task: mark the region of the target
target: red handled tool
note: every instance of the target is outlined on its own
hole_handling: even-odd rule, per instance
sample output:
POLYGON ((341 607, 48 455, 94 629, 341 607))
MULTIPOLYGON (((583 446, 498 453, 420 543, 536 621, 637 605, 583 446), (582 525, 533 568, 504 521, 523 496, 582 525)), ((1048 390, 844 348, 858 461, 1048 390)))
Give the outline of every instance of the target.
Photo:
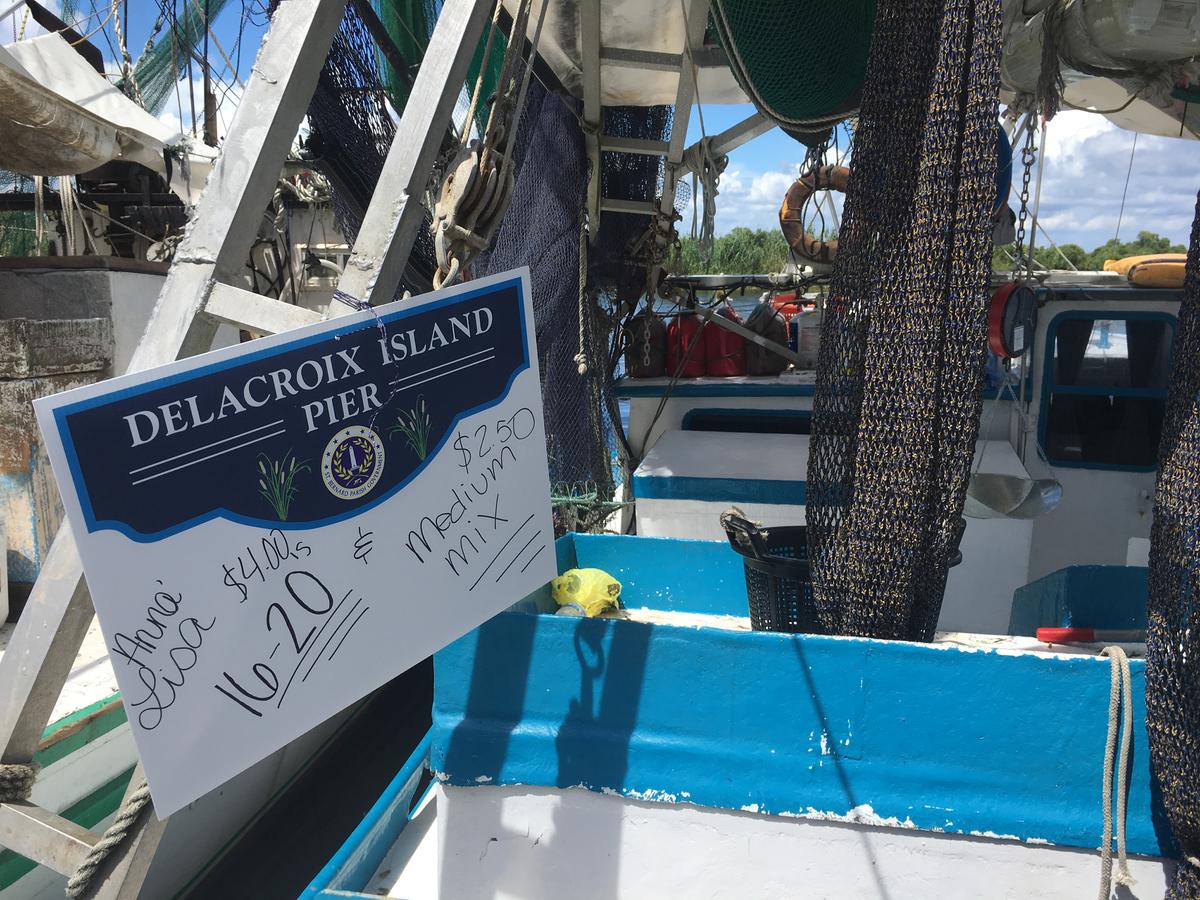
POLYGON ((1043 627, 1036 630, 1036 636, 1039 641, 1050 643, 1138 642, 1146 641, 1146 629, 1111 630, 1082 627, 1043 627))

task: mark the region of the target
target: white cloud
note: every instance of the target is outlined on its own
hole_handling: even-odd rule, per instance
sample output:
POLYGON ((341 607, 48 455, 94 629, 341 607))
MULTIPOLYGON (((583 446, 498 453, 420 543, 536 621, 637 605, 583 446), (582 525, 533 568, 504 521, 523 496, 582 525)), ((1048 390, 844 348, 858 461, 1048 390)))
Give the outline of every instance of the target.
MULTIPOLYGON (((795 161, 786 163, 779 168, 762 172, 752 172, 739 168, 729 168, 721 177, 718 188, 716 230, 719 235, 738 227, 747 227, 753 229, 774 230, 779 228, 778 213, 785 194, 798 175, 802 161, 802 148, 797 145, 798 152, 795 161)), ((842 196, 833 194, 839 216, 842 208, 842 196)), ((684 228, 690 227, 690 203, 684 218, 684 228)))
MULTIPOLYGON (((1060 112, 1048 126, 1039 221, 1057 243, 1077 243, 1089 250, 1109 240, 1115 233, 1134 135, 1098 115, 1075 111, 1060 112)), ((1174 242, 1187 244, 1200 182, 1200 149, 1195 142, 1139 134, 1120 230, 1122 239, 1132 240, 1141 229, 1168 236, 1174 242)), ((753 171, 737 158, 746 151, 731 153, 731 165, 720 181, 716 224, 718 235, 740 226, 770 230, 778 227, 778 208, 788 187, 795 178, 803 158, 803 148, 797 145, 794 159, 768 171, 753 171)), ((1016 209, 1021 176, 1019 150, 1015 153, 1013 187, 1008 202, 1016 209)), ((834 195, 840 215, 841 197, 834 195)))
POLYGON ((777 210, 787 190, 796 179, 797 174, 794 170, 789 172, 766 172, 754 178, 751 183, 747 196, 748 202, 752 204, 766 204, 772 206, 777 210))
MULTIPOLYGON (((1178 243, 1187 243, 1200 181, 1200 154, 1195 142, 1138 134, 1131 173, 1129 166, 1135 136, 1098 115, 1071 110, 1060 113, 1048 124, 1040 215, 1040 221, 1058 243, 1073 242, 1090 249, 1114 237, 1120 215, 1122 239, 1130 240, 1144 229, 1161 234, 1178 243), (1130 172, 1123 215, 1120 207, 1127 172, 1130 172)), ((1016 208, 1020 176, 1018 153, 1010 203, 1016 208)))
MULTIPOLYGON (((45 29, 38 25, 27 12, 27 8, 21 8, 0 20, 0 46, 12 43, 23 30, 23 39, 29 39, 42 35, 46 33, 45 29)), ((42 4, 57 13, 59 6, 54 1, 42 4)), ((7 7, 10 3, 4 2, 0 5, 7 7)))

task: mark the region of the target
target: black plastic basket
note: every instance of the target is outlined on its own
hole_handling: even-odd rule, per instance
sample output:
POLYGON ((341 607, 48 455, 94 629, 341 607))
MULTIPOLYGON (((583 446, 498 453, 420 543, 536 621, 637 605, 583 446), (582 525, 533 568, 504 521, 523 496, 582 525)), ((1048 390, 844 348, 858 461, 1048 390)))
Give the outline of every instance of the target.
POLYGON ((818 620, 808 561, 806 526, 780 526, 762 530, 743 517, 732 513, 722 515, 721 521, 730 544, 743 558, 752 630, 794 633, 824 633, 818 620))

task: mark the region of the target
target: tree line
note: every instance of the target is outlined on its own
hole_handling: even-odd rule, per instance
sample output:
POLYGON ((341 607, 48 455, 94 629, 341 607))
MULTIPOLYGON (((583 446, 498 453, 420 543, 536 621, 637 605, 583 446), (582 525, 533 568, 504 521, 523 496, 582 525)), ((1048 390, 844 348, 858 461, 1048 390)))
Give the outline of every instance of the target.
MULTIPOLYGON (((698 241, 689 237, 681 239, 678 263, 671 268, 678 274, 700 274, 707 273, 744 274, 776 272, 783 269, 788 259, 788 247, 780 231, 738 227, 715 239, 711 254, 706 261, 702 256, 698 241)), ((1033 253, 1040 267, 1059 269, 1102 270, 1105 260, 1139 255, 1186 252, 1186 246, 1171 243, 1170 239, 1149 231, 1141 231, 1134 240, 1125 242, 1112 239, 1088 252, 1075 243, 1052 246, 1037 246, 1033 253)), ((992 264, 994 270, 1000 272, 1012 269, 1012 245, 994 248, 992 264)))
MULTIPOLYGON (((1054 246, 1035 246, 1033 255, 1038 267, 1055 269, 1102 270, 1106 260, 1145 255, 1171 253, 1186 253, 1187 248, 1180 244, 1172 244, 1170 239, 1149 231, 1142 230, 1133 241, 1123 242, 1115 238, 1110 240, 1089 252, 1077 244, 1071 243, 1054 246)), ((993 251, 993 269, 997 271, 1009 270, 1012 266, 1014 249, 1011 245, 997 248, 993 251)))

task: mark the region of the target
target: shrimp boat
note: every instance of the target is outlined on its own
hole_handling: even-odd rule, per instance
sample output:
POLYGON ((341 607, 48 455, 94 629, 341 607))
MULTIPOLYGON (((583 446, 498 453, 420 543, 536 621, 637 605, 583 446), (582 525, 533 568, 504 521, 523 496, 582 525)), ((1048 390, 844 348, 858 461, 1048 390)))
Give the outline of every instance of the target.
MULTIPOLYGON (((192 317, 241 327, 243 340, 319 321, 349 301, 372 303, 530 266, 560 574, 599 569, 621 601, 603 615, 569 615, 549 583, 437 652, 431 686, 408 672, 403 705, 367 701, 167 821, 164 843, 125 850, 136 862, 100 889, 114 896, 285 894, 309 897, 1074 897, 1100 883, 1102 896, 1200 897, 1200 866, 1181 798, 1196 798, 1194 621, 1162 610, 1190 607, 1155 515, 1184 487, 1159 481, 1161 446, 1187 447, 1177 411, 1192 336, 1182 261, 1145 260, 1101 272, 1051 271, 1035 264, 1042 149, 1056 109, 1077 107, 1137 133, 1195 140, 1191 60, 1200 52, 1200 8, 1194 0, 958 4, 865 2, 797 14, 791 5, 709 0, 448 0, 425 12, 329 0, 278 3, 251 80, 136 354, 162 362, 188 352, 192 317), (680 271, 676 222, 690 202, 701 242, 711 241, 720 178, 732 150, 779 127, 803 144, 804 166, 780 203, 790 260, 783 272, 706 276, 680 271), (304 114, 309 135, 290 160, 328 183, 338 236, 297 251, 322 294, 263 297, 253 249, 246 279, 233 281, 276 183, 268 151, 284 155, 304 114), (315 767, 337 770, 345 801, 302 849, 288 815, 315 767), (746 104, 745 120, 709 136, 701 120, 709 104, 746 104), (390 735, 382 771, 346 734, 390 735), (736 291, 765 295, 744 321, 717 305, 736 291), (993 245, 1013 247, 1011 271, 989 273, 993 245)), ((44 865, 4 886, 4 896, 50 896, 73 866, 43 855, 16 814, 33 802, 91 829, 117 810, 135 754, 106 670, 106 645, 93 627, 73 668, 91 683, 86 703, 45 709, 61 747, 27 801, 0 804, 0 841, 44 865), (71 722, 117 716, 75 747, 71 722)), ((9 646, 0 669, 7 697, 30 685, 9 646)), ((49 616, 51 588, 34 588, 26 616, 49 616)))

